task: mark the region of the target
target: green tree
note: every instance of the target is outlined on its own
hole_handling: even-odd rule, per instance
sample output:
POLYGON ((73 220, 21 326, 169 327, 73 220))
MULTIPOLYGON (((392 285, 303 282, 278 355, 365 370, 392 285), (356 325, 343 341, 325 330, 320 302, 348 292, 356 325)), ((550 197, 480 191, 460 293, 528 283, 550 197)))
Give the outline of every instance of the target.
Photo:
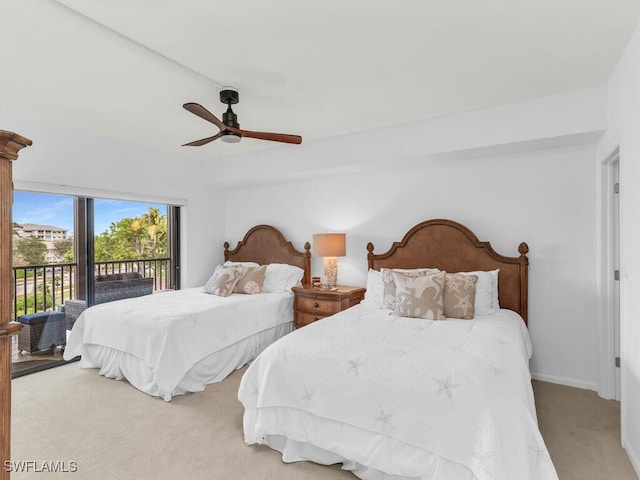
POLYGON ((65 253, 63 260, 63 263, 74 263, 75 259, 74 248, 72 244, 72 248, 69 251, 65 253))
POLYGON ((144 234, 139 225, 139 220, 128 218, 124 218, 116 222, 111 224, 108 230, 105 231, 95 238, 94 248, 96 261, 101 261, 124 260, 142 258, 143 249, 142 247, 144 234))
POLYGON ((45 263, 45 257, 47 250, 45 243, 35 236, 33 236, 22 239, 17 242, 17 255, 21 258, 13 260, 15 264, 37 265, 45 263))
POLYGON ((57 255, 61 258, 66 262, 73 261, 73 241, 69 239, 64 240, 60 240, 54 243, 55 248, 57 255))
POLYGON ((166 216, 162 215, 157 208, 150 207, 148 213, 136 218, 124 218, 110 225, 109 229, 95 237, 94 249, 96 261, 104 261, 125 260, 147 258, 159 258, 167 253, 166 239, 167 235, 167 225, 166 216))
POLYGON ((12 244, 13 264, 16 265, 24 264, 24 260, 20 256, 17 251, 18 235, 18 231, 23 227, 19 224, 13 221, 12 227, 12 231, 13 235, 12 240, 12 244))
POLYGON ((158 258, 159 250, 164 250, 166 256, 167 225, 167 216, 161 215, 160 210, 154 207, 150 207, 149 212, 143 215, 141 219, 143 226, 146 230, 148 238, 150 243, 148 251, 152 258, 158 258))

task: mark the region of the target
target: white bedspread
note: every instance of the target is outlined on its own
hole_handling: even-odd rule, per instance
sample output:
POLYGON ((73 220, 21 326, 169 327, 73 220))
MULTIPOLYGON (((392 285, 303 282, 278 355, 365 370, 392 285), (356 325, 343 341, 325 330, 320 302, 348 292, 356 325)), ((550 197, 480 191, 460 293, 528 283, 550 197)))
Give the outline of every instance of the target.
POLYGON ((341 462, 361 478, 473 478, 481 480, 537 480, 558 479, 538 428, 528 363, 532 348, 526 328, 519 315, 507 310, 472 320, 435 321, 395 317, 377 308, 360 305, 300 329, 272 344, 253 362, 242 379, 238 397, 245 407, 244 428, 246 444, 265 443, 283 452, 284 461, 308 459, 322 463, 341 462))
POLYGON ((208 356, 252 335, 292 321, 292 293, 275 293, 252 295, 234 294, 228 297, 205 294, 200 287, 160 293, 97 305, 85 310, 78 318, 71 332, 64 354, 66 360, 83 354, 83 346, 98 345, 131 355, 139 359, 153 371, 153 381, 166 400, 171 398, 171 393, 189 370, 198 362, 208 356))

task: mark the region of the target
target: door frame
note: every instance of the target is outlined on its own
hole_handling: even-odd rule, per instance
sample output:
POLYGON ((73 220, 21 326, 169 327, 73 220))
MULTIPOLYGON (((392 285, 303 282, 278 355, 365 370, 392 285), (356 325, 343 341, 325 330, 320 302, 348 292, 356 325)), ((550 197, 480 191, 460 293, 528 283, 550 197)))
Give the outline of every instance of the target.
POLYGON ((620 253, 619 235, 620 227, 613 216, 620 213, 614 210, 614 195, 621 195, 614 193, 615 169, 620 167, 620 150, 618 145, 600 161, 600 213, 599 218, 600 268, 599 277, 600 289, 598 314, 599 318, 598 353, 597 357, 598 365, 598 394, 603 398, 620 400, 620 372, 615 365, 615 330, 614 311, 616 307, 615 287, 614 270, 619 267, 614 260, 614 253, 620 253), (619 230, 615 233, 615 224, 619 230))

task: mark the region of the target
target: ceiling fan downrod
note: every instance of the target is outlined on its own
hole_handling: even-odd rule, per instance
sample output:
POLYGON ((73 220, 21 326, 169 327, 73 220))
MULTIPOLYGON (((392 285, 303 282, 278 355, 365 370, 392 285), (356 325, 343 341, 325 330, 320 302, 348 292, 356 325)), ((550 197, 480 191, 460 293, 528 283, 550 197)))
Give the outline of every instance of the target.
MULTIPOLYGON (((229 127, 239 129, 240 126, 237 120, 237 116, 233 111, 231 105, 239 103, 239 95, 237 90, 228 88, 230 89, 224 89, 220 91, 220 101, 227 104, 227 111, 223 115, 223 123, 229 127)), ((227 143, 238 143, 241 139, 241 135, 236 132, 226 130, 221 133, 221 140, 227 143)))

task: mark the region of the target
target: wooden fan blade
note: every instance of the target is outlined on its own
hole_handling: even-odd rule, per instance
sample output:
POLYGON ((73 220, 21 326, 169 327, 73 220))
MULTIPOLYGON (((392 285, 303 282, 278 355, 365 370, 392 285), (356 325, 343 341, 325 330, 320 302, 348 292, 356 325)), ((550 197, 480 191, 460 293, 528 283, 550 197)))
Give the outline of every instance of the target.
POLYGON ((221 133, 216 134, 216 135, 199 140, 184 144, 181 146, 201 146, 211 142, 217 139, 221 136, 221 133))
POLYGON ((227 127, 223 122, 201 105, 196 103, 190 102, 191 103, 186 103, 182 106, 190 112, 216 125, 223 132, 227 127))
POLYGON ((302 137, 298 135, 284 134, 264 132, 260 132, 237 129, 230 127, 225 127, 231 131, 237 133, 244 137, 273 141, 294 144, 300 144, 302 141, 302 137))

